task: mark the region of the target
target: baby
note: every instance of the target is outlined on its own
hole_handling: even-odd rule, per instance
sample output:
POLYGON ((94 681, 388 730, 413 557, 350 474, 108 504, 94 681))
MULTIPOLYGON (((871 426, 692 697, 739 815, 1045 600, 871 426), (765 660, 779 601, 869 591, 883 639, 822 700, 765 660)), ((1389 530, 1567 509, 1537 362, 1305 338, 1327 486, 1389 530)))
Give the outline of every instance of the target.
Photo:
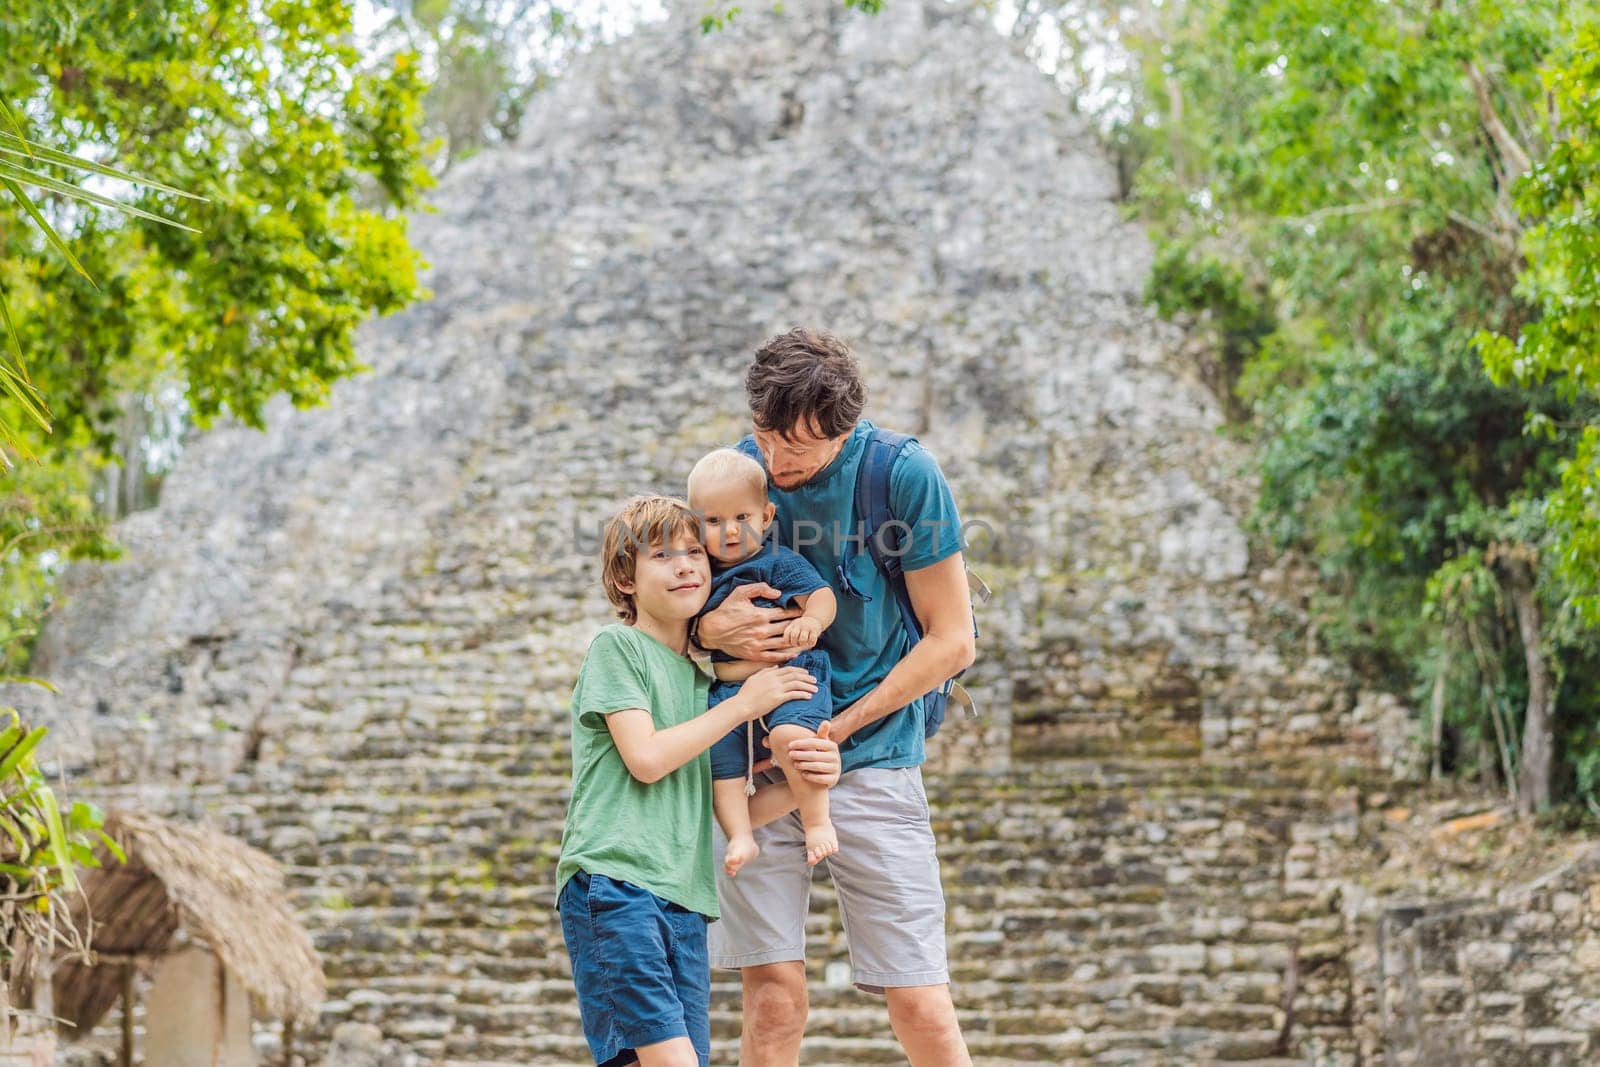
MULTIPOLYGON (((753 769, 756 737, 764 737, 795 794, 804 828, 808 863, 813 866, 839 849, 829 814, 827 788, 805 780, 788 766, 787 749, 791 740, 816 736, 818 726, 832 718, 828 656, 815 647, 822 632, 835 618, 837 603, 834 593, 811 564, 798 554, 766 538, 776 510, 768 498, 766 474, 760 464, 734 449, 714 450, 695 465, 688 479, 688 503, 703 523, 712 570, 712 588, 702 614, 717 608, 737 585, 764 584, 780 592, 776 599, 755 598, 756 606, 799 606, 804 613, 788 623, 784 636, 788 644, 804 650, 787 662, 810 672, 818 684, 815 696, 787 701, 759 720, 736 727, 710 749, 714 813, 728 840, 723 869, 731 877, 760 852, 752 833, 747 797, 754 792, 753 769)), ((738 693, 743 681, 768 664, 733 659, 724 653, 712 651, 715 681, 708 696, 710 708, 738 693)))

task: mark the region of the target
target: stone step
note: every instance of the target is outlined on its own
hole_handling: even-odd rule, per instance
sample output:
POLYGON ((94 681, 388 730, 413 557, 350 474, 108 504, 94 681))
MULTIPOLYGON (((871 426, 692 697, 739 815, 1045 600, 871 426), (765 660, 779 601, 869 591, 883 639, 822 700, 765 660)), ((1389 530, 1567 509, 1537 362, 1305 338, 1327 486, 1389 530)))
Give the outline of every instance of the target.
MULTIPOLYGON (((1252 1060, 1273 1052, 1290 944, 1338 940, 1340 917, 1319 901, 1317 886, 1292 879, 1346 814, 1311 792, 1294 766, 1254 768, 1179 760, 1071 760, 1016 764, 1008 775, 930 774, 927 780, 946 883, 952 976, 977 1063, 1127 1063, 1252 1060)), ((284 861, 291 898, 324 958, 332 999, 307 1041, 324 1040, 342 1020, 371 1022, 434 1062, 581 1063, 585 1055, 553 900, 553 876, 569 780, 559 744, 484 742, 420 745, 394 719, 349 755, 311 752, 198 791, 186 801, 284 861)), ((831 884, 818 873, 807 922, 813 1014, 806 1062, 904 1063, 880 1003, 826 984, 826 964, 848 959, 831 884)), ((1301 975, 1295 1010, 1297 1031, 1348 1043, 1348 974, 1341 958, 1301 975)), ((718 1047, 731 1057, 739 1024, 737 979, 719 973, 713 991, 718 1047)), ((509 727, 488 720, 456 723, 452 736, 486 738, 509 727)))

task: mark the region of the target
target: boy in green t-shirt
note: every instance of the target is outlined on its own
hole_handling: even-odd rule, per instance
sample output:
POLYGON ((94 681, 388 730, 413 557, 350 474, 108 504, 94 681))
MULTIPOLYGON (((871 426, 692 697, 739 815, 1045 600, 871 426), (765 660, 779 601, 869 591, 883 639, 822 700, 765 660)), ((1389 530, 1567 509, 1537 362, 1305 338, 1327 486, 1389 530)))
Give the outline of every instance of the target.
MULTIPOLYGON (((712 792, 707 749, 731 730, 788 701, 810 697, 818 686, 809 672, 795 667, 771 667, 752 674, 736 696, 707 711, 708 677, 687 657, 688 623, 704 605, 710 588, 709 566, 696 516, 680 500, 658 496, 635 498, 610 520, 602 540, 602 582, 622 622, 609 625, 593 638, 572 698, 573 785, 557 869, 558 904, 585 1033, 597 1065, 638 1064, 648 1067, 709 1067, 709 966, 705 925, 718 915, 711 840, 712 792)), ((790 745, 789 759, 804 777, 825 787, 838 781, 838 749, 823 732, 790 745)), ((753 825, 770 822, 797 806, 787 785, 765 788, 749 801, 753 825)))

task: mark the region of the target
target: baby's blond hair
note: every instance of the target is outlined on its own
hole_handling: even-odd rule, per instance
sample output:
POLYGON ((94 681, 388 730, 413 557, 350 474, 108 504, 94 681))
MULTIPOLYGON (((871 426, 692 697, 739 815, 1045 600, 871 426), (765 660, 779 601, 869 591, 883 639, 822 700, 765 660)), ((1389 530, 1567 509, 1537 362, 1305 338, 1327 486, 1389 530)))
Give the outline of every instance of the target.
POLYGON ((703 492, 708 485, 730 482, 738 483, 764 504, 767 499, 767 476, 761 464, 738 450, 731 448, 719 448, 709 453, 696 463, 688 476, 687 493, 692 507, 698 492, 703 492))

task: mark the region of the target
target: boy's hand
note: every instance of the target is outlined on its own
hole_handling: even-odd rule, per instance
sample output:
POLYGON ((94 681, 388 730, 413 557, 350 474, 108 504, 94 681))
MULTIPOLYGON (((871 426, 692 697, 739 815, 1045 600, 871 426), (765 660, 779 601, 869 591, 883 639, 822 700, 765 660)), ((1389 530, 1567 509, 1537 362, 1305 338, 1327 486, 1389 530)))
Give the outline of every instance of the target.
POLYGON ((817 682, 810 672, 802 668, 794 667, 771 666, 758 671, 743 683, 739 695, 747 700, 747 705, 744 709, 743 721, 753 721, 787 701, 808 699, 817 692, 817 682))
POLYGON ((819 639, 822 627, 818 620, 805 616, 789 621, 784 633, 784 638, 789 645, 805 649, 813 648, 819 639))

